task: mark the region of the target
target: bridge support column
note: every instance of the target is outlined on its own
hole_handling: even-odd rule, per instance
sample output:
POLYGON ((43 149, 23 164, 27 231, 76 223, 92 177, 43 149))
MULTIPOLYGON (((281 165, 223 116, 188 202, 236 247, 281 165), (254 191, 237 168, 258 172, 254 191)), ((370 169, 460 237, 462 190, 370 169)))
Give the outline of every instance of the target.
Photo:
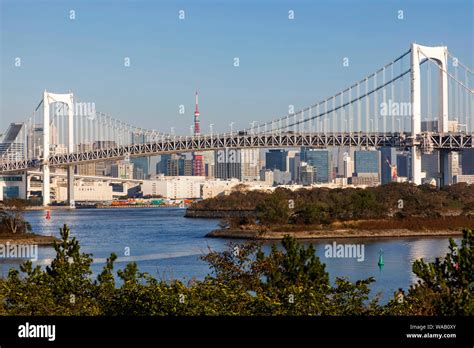
MULTIPOLYGON (((50 132, 50 122, 49 107, 50 103, 60 102, 66 104, 68 108, 68 152, 74 152, 73 132, 74 134, 73 125, 73 116, 74 110, 73 97, 73 93, 59 94, 50 93, 45 90, 43 94, 43 148, 42 167, 43 173, 43 206, 47 206, 50 202, 50 171, 49 164, 50 132)), ((74 207, 74 201, 73 194, 71 195, 69 187, 71 182, 73 188, 74 180, 73 178, 74 174, 74 165, 67 169, 68 175, 68 199, 70 206, 74 207)))
POLYGON ((423 175, 421 168, 421 158, 422 154, 420 150, 415 146, 414 145, 411 149, 412 175, 412 182, 416 184, 417 185, 421 185, 422 181, 423 175))
POLYGON ((75 208, 74 193, 74 166, 71 165, 67 167, 67 197, 68 203, 70 208, 75 208))
POLYGON ((28 180, 28 172, 26 169, 25 172, 23 174, 23 180, 25 180, 24 183, 25 185, 23 187, 25 190, 25 199, 28 199, 28 191, 30 187, 28 180))
MULTIPOLYGON (((70 93, 70 103, 68 106, 68 152, 70 153, 74 152, 74 122, 73 118, 74 114, 73 101, 73 95, 74 94, 70 93)), ((74 191, 74 172, 75 166, 67 166, 67 193, 68 203, 70 208, 75 208, 74 191)))
POLYGON ((43 163, 42 167, 43 175, 43 188, 42 192, 43 200, 43 206, 48 206, 50 202, 50 177, 49 158, 50 136, 50 131, 49 98, 48 93, 45 89, 43 96, 43 163))
POLYGON ((421 163, 421 151, 418 146, 418 137, 421 132, 421 92, 420 69, 420 63, 428 58, 437 62, 440 68, 440 89, 439 93, 440 99, 440 103, 438 121, 438 132, 443 133, 448 132, 448 101, 447 78, 447 47, 443 46, 433 47, 422 46, 417 44, 411 44, 411 106, 412 110, 411 129, 411 133, 414 145, 411 151, 412 157, 412 182, 420 186, 422 180, 421 163))
POLYGON ((48 206, 50 202, 50 170, 49 165, 43 165, 43 187, 42 191, 43 201, 43 206, 48 206))

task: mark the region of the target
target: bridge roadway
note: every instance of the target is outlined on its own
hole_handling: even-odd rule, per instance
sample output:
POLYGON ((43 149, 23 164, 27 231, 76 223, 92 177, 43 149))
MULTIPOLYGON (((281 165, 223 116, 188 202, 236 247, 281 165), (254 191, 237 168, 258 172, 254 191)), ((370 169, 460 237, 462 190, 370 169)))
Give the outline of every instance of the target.
MULTIPOLYGON (((66 154, 57 154, 49 156, 48 161, 50 167, 57 167, 109 160, 119 160, 128 156, 132 157, 149 156, 171 153, 218 150, 228 148, 242 149, 249 148, 274 148, 309 147, 313 148, 344 147, 379 148, 385 146, 407 149, 417 145, 424 153, 436 149, 444 149, 453 151, 474 147, 473 137, 474 133, 439 133, 425 132, 413 137, 408 133, 299 133, 294 132, 276 133, 243 134, 239 132, 234 134, 191 136, 182 137, 178 136, 165 137, 155 142, 129 145, 83 152, 77 152, 66 154)), ((43 159, 29 159, 17 161, 0 161, 0 173, 19 172, 40 167, 43 163, 43 159)))

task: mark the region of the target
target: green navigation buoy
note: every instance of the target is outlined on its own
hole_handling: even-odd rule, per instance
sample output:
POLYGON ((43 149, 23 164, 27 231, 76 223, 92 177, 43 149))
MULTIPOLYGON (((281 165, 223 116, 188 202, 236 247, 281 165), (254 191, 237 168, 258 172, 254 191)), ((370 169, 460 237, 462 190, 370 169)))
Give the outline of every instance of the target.
POLYGON ((381 248, 379 251, 379 256, 378 265, 379 267, 383 267, 384 266, 383 255, 383 251, 381 248))

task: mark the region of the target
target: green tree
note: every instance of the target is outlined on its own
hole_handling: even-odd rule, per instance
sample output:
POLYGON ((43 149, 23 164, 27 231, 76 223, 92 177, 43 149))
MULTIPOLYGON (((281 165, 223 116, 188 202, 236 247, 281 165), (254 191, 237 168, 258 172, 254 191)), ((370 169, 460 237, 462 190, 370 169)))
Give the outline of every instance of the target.
POLYGON ((318 202, 304 202, 298 204, 296 215, 296 221, 301 221, 305 224, 327 224, 330 222, 329 209, 326 203, 318 202))
POLYGON ((410 314, 433 315, 474 315, 474 270, 473 266, 474 254, 474 234, 472 230, 466 229, 463 232, 463 238, 459 247, 451 237, 449 241, 449 251, 443 259, 436 258, 435 262, 427 263, 422 259, 415 261, 413 265, 413 272, 419 279, 417 283, 410 288, 407 298, 400 304, 395 298, 388 304, 387 308, 391 314, 410 314))
POLYGON ((291 212, 289 206, 288 197, 283 193, 279 192, 275 192, 264 199, 262 203, 258 204, 256 208, 258 218, 261 223, 265 225, 280 224, 287 224, 291 212))

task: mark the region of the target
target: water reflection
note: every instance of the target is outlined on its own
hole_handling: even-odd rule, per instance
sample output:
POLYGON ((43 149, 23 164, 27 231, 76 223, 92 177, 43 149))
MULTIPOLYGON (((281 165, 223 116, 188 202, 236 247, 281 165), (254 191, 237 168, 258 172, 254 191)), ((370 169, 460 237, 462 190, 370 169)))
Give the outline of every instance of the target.
MULTIPOLYGON (((136 261, 141 271, 149 273, 157 278, 189 280, 193 278, 202 279, 211 269, 199 258, 210 250, 224 250, 230 242, 222 239, 204 238, 205 234, 217 227, 218 220, 198 219, 185 219, 183 209, 156 209, 84 210, 70 210, 52 211, 50 220, 45 219, 45 211, 31 211, 26 213, 26 217, 36 233, 59 236, 59 229, 64 223, 71 227, 71 235, 78 238, 83 252, 92 253, 95 261, 92 267, 94 274, 100 272, 104 262, 111 252, 115 252, 120 258, 116 268, 123 268, 125 262, 136 261), (124 254, 129 249, 129 255, 124 254)), ((313 244, 317 254, 324 263, 332 281, 337 277, 346 277, 352 281, 373 276, 377 280, 371 287, 373 296, 380 291, 385 302, 399 288, 408 288, 416 279, 411 270, 412 262, 416 259, 423 258, 428 261, 433 261, 435 257, 444 256, 448 250, 448 237, 431 237, 430 238, 338 239, 304 241, 305 244, 313 244), (339 244, 360 244, 364 246, 364 260, 360 262, 355 258, 329 258, 325 256, 325 245, 335 242, 339 244), (384 267, 380 270, 377 264, 381 248, 384 253, 384 267)), ((44 264, 55 255, 52 247, 40 247, 38 251, 39 264, 44 264)), ((0 271, 5 276, 9 267, 18 267, 18 263, 4 260, 0 264, 0 271)), ((273 242, 266 242, 263 247, 268 251, 273 242)), ((232 239, 233 244, 240 241, 232 239)))

